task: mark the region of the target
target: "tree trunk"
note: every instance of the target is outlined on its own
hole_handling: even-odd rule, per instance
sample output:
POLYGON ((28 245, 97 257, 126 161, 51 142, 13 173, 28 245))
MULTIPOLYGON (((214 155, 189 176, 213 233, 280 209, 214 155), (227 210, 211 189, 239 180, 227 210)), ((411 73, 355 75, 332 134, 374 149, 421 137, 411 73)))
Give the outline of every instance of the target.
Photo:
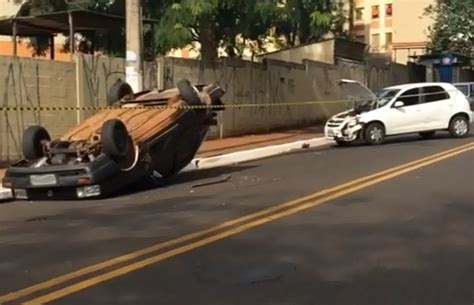
POLYGON ((204 16, 206 17, 201 18, 200 22, 199 31, 199 40, 201 47, 201 57, 203 61, 213 62, 214 60, 218 58, 218 54, 219 38, 217 37, 215 27, 212 21, 211 17, 204 16))

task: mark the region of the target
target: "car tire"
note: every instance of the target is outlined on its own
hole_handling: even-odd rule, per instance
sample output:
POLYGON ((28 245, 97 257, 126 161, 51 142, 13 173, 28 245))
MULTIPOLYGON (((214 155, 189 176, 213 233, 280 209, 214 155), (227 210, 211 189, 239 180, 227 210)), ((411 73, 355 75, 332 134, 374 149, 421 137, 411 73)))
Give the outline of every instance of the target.
POLYGON ((430 139, 434 137, 432 136, 434 136, 436 132, 434 131, 429 131, 425 132, 420 132, 419 135, 424 139, 430 139))
POLYGON ((385 128, 382 124, 375 122, 371 123, 365 128, 364 133, 364 137, 368 144, 373 145, 380 145, 384 143, 385 141, 386 134, 385 133, 385 128))
POLYGON ((352 143, 350 142, 339 139, 337 139, 335 140, 338 146, 345 147, 350 145, 352 143))
POLYGON ((457 115, 451 119, 449 126, 449 132, 452 137, 459 138, 467 137, 470 131, 470 125, 469 120, 465 117, 461 115, 457 115))
POLYGON ((190 105, 197 105, 201 104, 201 99, 197 90, 191 84, 188 79, 182 79, 184 80, 180 80, 177 84, 177 87, 181 96, 184 101, 190 105))
POLYGON ((109 105, 111 105, 125 98, 133 98, 134 94, 132 87, 127 83, 122 81, 121 79, 118 79, 112 86, 109 90, 107 94, 107 101, 109 105))
POLYGON ((49 134, 45 128, 41 126, 35 125, 37 126, 32 126, 26 129, 23 134, 22 143, 22 151, 25 159, 31 161, 36 160, 44 156, 44 144, 43 146, 44 141, 50 141, 51 139, 49 134))
POLYGON ((103 153, 108 156, 115 160, 120 159, 126 156, 129 150, 130 142, 130 137, 126 128, 125 124, 121 121, 117 119, 112 119, 105 122, 102 127, 101 132, 101 141, 102 145, 103 153))

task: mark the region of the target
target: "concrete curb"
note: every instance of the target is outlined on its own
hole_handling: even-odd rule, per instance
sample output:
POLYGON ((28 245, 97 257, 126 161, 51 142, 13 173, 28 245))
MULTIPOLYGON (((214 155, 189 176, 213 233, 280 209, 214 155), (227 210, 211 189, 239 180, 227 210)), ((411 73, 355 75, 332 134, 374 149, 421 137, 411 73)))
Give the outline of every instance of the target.
POLYGON ((182 172, 186 172, 198 170, 215 168, 245 162, 266 158, 283 154, 293 151, 308 148, 322 146, 331 143, 330 141, 325 138, 319 137, 316 138, 289 143, 269 146, 247 150, 211 157, 194 159, 187 167, 182 170, 182 172))
MULTIPOLYGON (((194 159, 188 166, 184 168, 181 172, 187 172, 199 170, 208 169, 232 165, 244 162, 247 162, 283 154, 293 151, 326 145, 330 143, 330 141, 324 138, 318 137, 320 138, 316 138, 277 145, 273 145, 254 149, 239 151, 212 157, 194 159)), ((0 202, 14 199, 10 189, 6 189, 0 186, 0 202)))

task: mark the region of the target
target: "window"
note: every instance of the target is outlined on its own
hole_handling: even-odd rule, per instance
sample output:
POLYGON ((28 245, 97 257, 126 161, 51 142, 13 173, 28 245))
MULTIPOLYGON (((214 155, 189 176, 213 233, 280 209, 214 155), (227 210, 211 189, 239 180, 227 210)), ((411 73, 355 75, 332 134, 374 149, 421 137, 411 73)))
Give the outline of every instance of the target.
POLYGON ((389 46, 392 44, 392 33, 390 32, 388 33, 386 33, 385 36, 385 43, 388 47, 389 46))
POLYGON ((392 4, 386 4, 385 7, 385 14, 387 17, 391 17, 393 13, 392 4))
POLYGON ((427 103, 440 101, 444 100, 449 99, 449 95, 448 94, 442 87, 436 86, 431 86, 422 88, 423 90, 423 94, 421 97, 421 103, 427 103))
POLYGON ((376 19, 379 18, 380 13, 379 11, 379 7, 377 4, 376 6, 372 6, 372 19, 376 19))
POLYGON ((470 92, 469 97, 474 97, 474 84, 471 84, 470 87, 470 92))
POLYGON ((359 35, 355 37, 356 39, 356 41, 360 42, 365 43, 365 36, 363 35, 359 35))
POLYGON ((359 7, 355 9, 355 20, 358 21, 362 21, 363 19, 364 12, 364 8, 363 7, 359 7))
POLYGON ((380 35, 378 34, 372 34, 371 39, 371 45, 372 51, 377 52, 379 50, 380 44, 380 35))
POLYGON ((468 85, 456 85, 455 87, 462 92, 465 96, 469 96, 469 89, 468 85))
POLYGON ((403 102, 405 106, 411 106, 419 104, 419 88, 415 88, 415 89, 408 90, 403 93, 397 100, 398 100, 403 102))

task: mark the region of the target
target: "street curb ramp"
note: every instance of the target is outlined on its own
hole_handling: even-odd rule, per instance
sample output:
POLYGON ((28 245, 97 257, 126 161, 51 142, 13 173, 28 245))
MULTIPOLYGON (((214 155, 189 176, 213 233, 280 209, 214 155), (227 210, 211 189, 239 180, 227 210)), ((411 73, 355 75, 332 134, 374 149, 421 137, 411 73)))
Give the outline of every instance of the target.
POLYGON ((237 164, 279 155, 302 149, 321 146, 329 144, 331 142, 324 138, 313 138, 313 139, 298 141, 290 143, 275 145, 230 153, 211 157, 199 158, 194 159, 187 167, 182 170, 182 172, 186 172, 205 169, 209 169, 237 164))

